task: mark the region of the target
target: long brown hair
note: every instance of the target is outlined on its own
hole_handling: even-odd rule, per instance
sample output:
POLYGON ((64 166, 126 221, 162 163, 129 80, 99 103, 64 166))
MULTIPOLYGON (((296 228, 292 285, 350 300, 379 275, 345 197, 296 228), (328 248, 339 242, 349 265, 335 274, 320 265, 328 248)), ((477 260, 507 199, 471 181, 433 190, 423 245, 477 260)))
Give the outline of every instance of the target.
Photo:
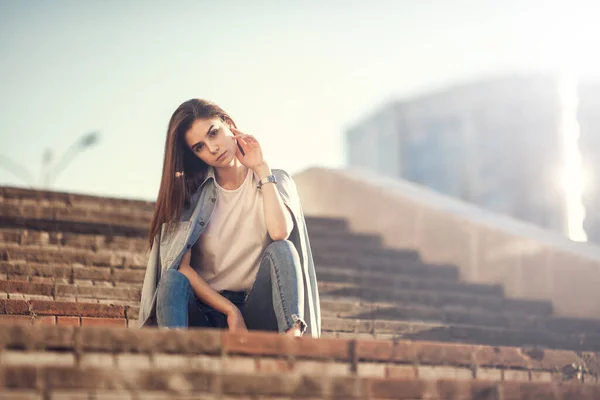
POLYGON ((201 99, 191 99, 181 104, 175 111, 171 117, 168 127, 165 145, 162 178, 149 233, 149 243, 151 248, 154 239, 159 232, 163 223, 174 222, 178 221, 185 205, 189 204, 191 195, 195 192, 202 181, 205 177, 209 167, 190 150, 185 142, 185 134, 197 119, 219 118, 230 126, 237 127, 229 115, 219 106, 209 101, 201 99))

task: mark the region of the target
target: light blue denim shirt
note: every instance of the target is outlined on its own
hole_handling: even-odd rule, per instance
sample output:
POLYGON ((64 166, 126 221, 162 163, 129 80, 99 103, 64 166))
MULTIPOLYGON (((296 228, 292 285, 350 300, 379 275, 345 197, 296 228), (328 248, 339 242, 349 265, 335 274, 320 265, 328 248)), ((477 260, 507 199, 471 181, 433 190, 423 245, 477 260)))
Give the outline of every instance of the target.
MULTIPOLYGON (((215 206, 217 193, 215 185, 214 169, 211 167, 199 189, 192 195, 190 206, 183 211, 180 222, 163 224, 160 232, 154 240, 149 256, 142 290, 139 315, 139 327, 156 326, 156 306, 157 286, 163 272, 173 268, 178 268, 183 255, 194 245, 208 224, 215 206)), ((283 202, 292 211, 294 222, 294 227, 289 239, 295 246, 299 254, 302 266, 304 294, 304 319, 307 325, 305 334, 314 337, 319 337, 321 330, 321 317, 319 296, 313 259, 306 224, 295 183, 288 173, 282 170, 275 169, 271 171, 277 179, 277 188, 283 202)))

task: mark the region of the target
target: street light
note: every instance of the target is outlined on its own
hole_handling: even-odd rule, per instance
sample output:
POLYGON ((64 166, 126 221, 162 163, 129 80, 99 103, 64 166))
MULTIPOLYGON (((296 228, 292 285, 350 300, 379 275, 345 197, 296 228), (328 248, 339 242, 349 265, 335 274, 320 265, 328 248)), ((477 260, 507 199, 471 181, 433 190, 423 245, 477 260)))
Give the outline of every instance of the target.
MULTIPOLYGON (((99 139, 99 132, 93 131, 80 137, 68 148, 60 159, 52 169, 51 164, 54 157, 52 149, 46 149, 42 159, 42 176, 44 177, 42 187, 47 188, 52 183, 51 178, 55 181, 59 174, 64 170, 77 154, 97 143, 99 139)), ((33 175, 30 171, 8 157, 0 154, 0 168, 4 168, 19 178, 31 187, 35 186, 35 180, 33 175)))
MULTIPOLYGON (((48 167, 45 173, 44 186, 46 188, 54 181, 58 178, 59 175, 74 158, 79 153, 97 143, 99 138, 99 134, 97 131, 93 131, 81 137, 70 146, 65 152, 61 158, 52 169, 48 167)), ((49 150, 47 150, 46 155, 48 156, 47 159, 48 165, 51 161, 52 156, 49 150)))

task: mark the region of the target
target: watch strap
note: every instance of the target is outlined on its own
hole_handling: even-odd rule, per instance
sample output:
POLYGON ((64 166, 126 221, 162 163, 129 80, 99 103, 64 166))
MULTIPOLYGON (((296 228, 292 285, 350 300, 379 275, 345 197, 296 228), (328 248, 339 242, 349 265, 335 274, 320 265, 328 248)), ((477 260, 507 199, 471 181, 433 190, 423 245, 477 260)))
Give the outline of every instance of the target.
POLYGON ((264 184, 268 183, 272 183, 276 184, 278 182, 273 174, 270 175, 264 178, 259 181, 257 187, 260 189, 264 184))

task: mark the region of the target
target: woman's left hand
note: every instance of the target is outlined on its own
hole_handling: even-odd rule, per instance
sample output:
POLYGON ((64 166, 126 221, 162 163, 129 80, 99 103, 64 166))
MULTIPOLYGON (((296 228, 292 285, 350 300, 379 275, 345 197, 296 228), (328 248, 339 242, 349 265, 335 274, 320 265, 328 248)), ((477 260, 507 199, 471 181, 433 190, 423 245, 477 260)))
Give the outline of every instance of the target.
POLYGON ((254 169, 266 163, 263 156, 261 146, 254 136, 246 134, 231 126, 230 130, 234 133, 234 139, 241 147, 244 153, 243 156, 238 147, 236 150, 236 156, 243 165, 251 169, 254 169))

